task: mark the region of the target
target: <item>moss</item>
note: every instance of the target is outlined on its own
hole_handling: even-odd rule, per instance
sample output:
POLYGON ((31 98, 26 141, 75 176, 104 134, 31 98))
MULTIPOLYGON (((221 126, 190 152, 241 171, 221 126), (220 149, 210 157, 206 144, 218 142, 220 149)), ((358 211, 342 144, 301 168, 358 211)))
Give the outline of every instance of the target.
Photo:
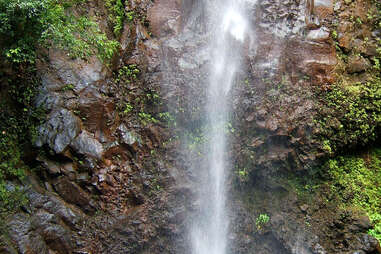
POLYGON ((375 227, 368 232, 379 240, 381 240, 381 163, 381 148, 377 148, 363 154, 359 154, 339 156, 333 159, 328 160, 322 168, 322 172, 327 172, 327 183, 330 187, 332 197, 337 200, 344 207, 349 208, 353 207, 365 211, 369 216, 375 227))
POLYGON ((322 140, 323 149, 330 153, 335 152, 342 147, 353 147, 357 145, 365 145, 376 140, 378 137, 381 124, 381 78, 375 77, 366 82, 353 84, 349 85, 343 82, 333 85, 329 91, 322 91, 320 105, 321 108, 318 123, 320 130, 319 134, 322 140))

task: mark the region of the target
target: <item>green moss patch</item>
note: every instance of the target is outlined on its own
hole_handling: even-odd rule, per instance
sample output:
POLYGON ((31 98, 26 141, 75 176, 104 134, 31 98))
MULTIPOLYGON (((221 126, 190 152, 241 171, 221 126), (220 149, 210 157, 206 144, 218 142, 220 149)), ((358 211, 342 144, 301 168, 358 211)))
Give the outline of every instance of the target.
POLYGON ((331 188, 331 194, 341 203, 344 208, 349 208, 354 207, 366 212, 374 225, 374 228, 368 232, 380 241, 381 239, 381 154, 381 148, 378 148, 360 155, 353 155, 339 156, 333 159, 327 161, 323 168, 327 173, 329 178, 328 183, 331 188))

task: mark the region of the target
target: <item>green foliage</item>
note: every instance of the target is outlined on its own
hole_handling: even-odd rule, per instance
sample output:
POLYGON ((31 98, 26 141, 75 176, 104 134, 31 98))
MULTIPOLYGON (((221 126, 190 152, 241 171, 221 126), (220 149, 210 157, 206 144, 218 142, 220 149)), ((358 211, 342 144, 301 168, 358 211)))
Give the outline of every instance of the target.
POLYGON ((116 41, 108 40, 105 34, 101 32, 96 22, 85 16, 78 17, 68 12, 70 8, 78 7, 83 0, 66 0, 62 1, 54 0, 0 0, 0 37, 8 39, 0 41, 0 45, 2 45, 2 53, 10 61, 16 63, 24 63, 22 62, 34 63, 36 56, 35 50, 38 45, 48 47, 53 45, 61 49, 66 50, 71 57, 75 57, 86 58, 94 54, 98 56, 101 61, 109 61, 120 45, 116 41))
POLYGON ((62 91, 66 91, 73 90, 74 89, 74 85, 72 84, 69 84, 65 85, 62 89, 62 91))
POLYGON ((256 224, 257 230, 260 230, 269 222, 270 218, 268 214, 260 214, 256 219, 256 224))
POLYGON ((249 174, 248 173, 247 168, 238 168, 236 172, 237 172, 238 177, 241 182, 245 182, 248 181, 249 174))
POLYGON ((15 187, 11 187, 6 182, 10 180, 22 180, 25 175, 26 166, 23 161, 24 153, 29 151, 30 143, 36 136, 36 127, 41 122, 44 112, 40 109, 34 108, 33 103, 39 81, 36 77, 33 70, 26 69, 24 73, 20 71, 19 75, 13 77, 8 79, 8 86, 5 94, 4 90, 2 96, 9 99, 1 99, 0 104, 0 214, 14 209, 25 201, 21 191, 15 187))
POLYGON ((125 107, 123 111, 123 114, 127 114, 131 112, 133 110, 133 106, 129 103, 125 103, 124 105, 125 107))
POLYGON ((381 149, 377 149, 367 154, 362 157, 353 155, 341 156, 330 160, 326 163, 325 167, 328 171, 329 176, 331 180, 330 184, 332 193, 338 196, 339 199, 342 203, 347 205, 352 204, 358 208, 366 211, 375 226, 369 233, 377 238, 381 240, 381 167, 381 149))
POLYGON ((139 118, 144 126, 145 125, 146 125, 150 123, 158 123, 158 120, 154 118, 151 114, 142 112, 139 112, 138 114, 139 118))
POLYGON ((123 28, 124 21, 132 22, 135 16, 135 15, 134 11, 127 11, 126 12, 124 2, 126 1, 120 0, 105 0, 105 5, 108 11, 108 19, 113 27, 113 31, 115 36, 119 37, 123 28))
POLYGON ((206 131, 205 127, 201 127, 203 128, 197 128, 193 130, 185 132, 185 138, 187 142, 187 148, 192 152, 196 152, 200 154, 198 155, 202 154, 199 152, 203 149, 202 148, 208 140, 208 139, 205 135, 206 131))
POLYGON ((172 126, 176 127, 176 122, 175 118, 171 113, 167 112, 161 112, 163 113, 159 113, 159 117, 161 120, 166 122, 169 127, 172 126))
POLYGON ((323 143, 323 150, 327 152, 329 154, 333 153, 332 152, 332 148, 331 148, 329 140, 324 140, 323 143))
POLYGON ((346 145, 352 146, 357 145, 365 145, 370 142, 376 140, 378 135, 381 123, 381 78, 375 77, 364 84, 358 83, 352 85, 344 84, 339 84, 332 86, 331 90, 323 92, 321 104, 322 108, 319 123, 321 131, 320 133, 324 140, 330 140, 324 142, 323 149, 330 153, 335 151, 340 147, 346 145))
POLYGON ((137 80, 138 76, 138 75, 140 72, 140 71, 136 64, 132 64, 124 66, 118 70, 115 80, 117 82, 130 83, 133 81, 137 80))
POLYGON ((111 23, 113 27, 113 31, 116 36, 119 36, 121 31, 123 28, 123 23, 126 17, 123 1, 121 0, 105 0, 105 5, 108 11, 108 18, 111 23))

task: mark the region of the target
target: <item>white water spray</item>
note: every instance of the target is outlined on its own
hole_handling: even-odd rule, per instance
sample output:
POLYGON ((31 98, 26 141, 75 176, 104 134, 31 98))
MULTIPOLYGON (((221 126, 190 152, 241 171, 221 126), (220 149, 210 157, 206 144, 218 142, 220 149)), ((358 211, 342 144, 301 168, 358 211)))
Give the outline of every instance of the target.
POLYGON ((227 251, 227 234, 229 223, 227 214, 226 195, 226 179, 227 171, 230 166, 227 157, 227 149, 228 141, 226 135, 226 127, 230 111, 228 106, 229 96, 229 92, 234 82, 237 71, 240 67, 241 53, 247 30, 247 24, 243 10, 243 1, 237 0, 216 0, 208 3, 213 5, 210 9, 209 17, 212 17, 208 29, 212 31, 209 43, 210 62, 208 87, 207 118, 207 133, 205 133, 208 141, 205 153, 207 157, 207 179, 201 191, 200 200, 201 209, 200 214, 194 222, 191 231, 193 254, 225 254, 227 251))

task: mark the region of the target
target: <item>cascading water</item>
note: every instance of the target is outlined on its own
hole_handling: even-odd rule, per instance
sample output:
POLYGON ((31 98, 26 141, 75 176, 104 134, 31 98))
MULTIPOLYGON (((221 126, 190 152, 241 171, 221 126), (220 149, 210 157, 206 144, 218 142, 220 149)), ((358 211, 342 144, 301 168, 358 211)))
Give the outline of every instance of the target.
POLYGON ((205 153, 207 157, 205 167, 208 171, 199 199, 201 209, 200 213, 193 222, 191 230, 192 244, 194 254, 225 254, 227 251, 227 233, 229 221, 227 215, 226 192, 226 177, 229 166, 226 153, 228 142, 226 135, 226 127, 230 112, 228 104, 229 98, 229 92, 234 82, 237 71, 240 65, 241 50, 245 40, 247 27, 248 27, 243 10, 243 6, 244 2, 239 0, 216 0, 211 2, 205 3, 207 10, 212 10, 208 14, 209 19, 207 31, 212 31, 210 37, 208 50, 210 58, 208 89, 208 100, 206 108, 207 130, 205 134, 207 142, 205 153))

